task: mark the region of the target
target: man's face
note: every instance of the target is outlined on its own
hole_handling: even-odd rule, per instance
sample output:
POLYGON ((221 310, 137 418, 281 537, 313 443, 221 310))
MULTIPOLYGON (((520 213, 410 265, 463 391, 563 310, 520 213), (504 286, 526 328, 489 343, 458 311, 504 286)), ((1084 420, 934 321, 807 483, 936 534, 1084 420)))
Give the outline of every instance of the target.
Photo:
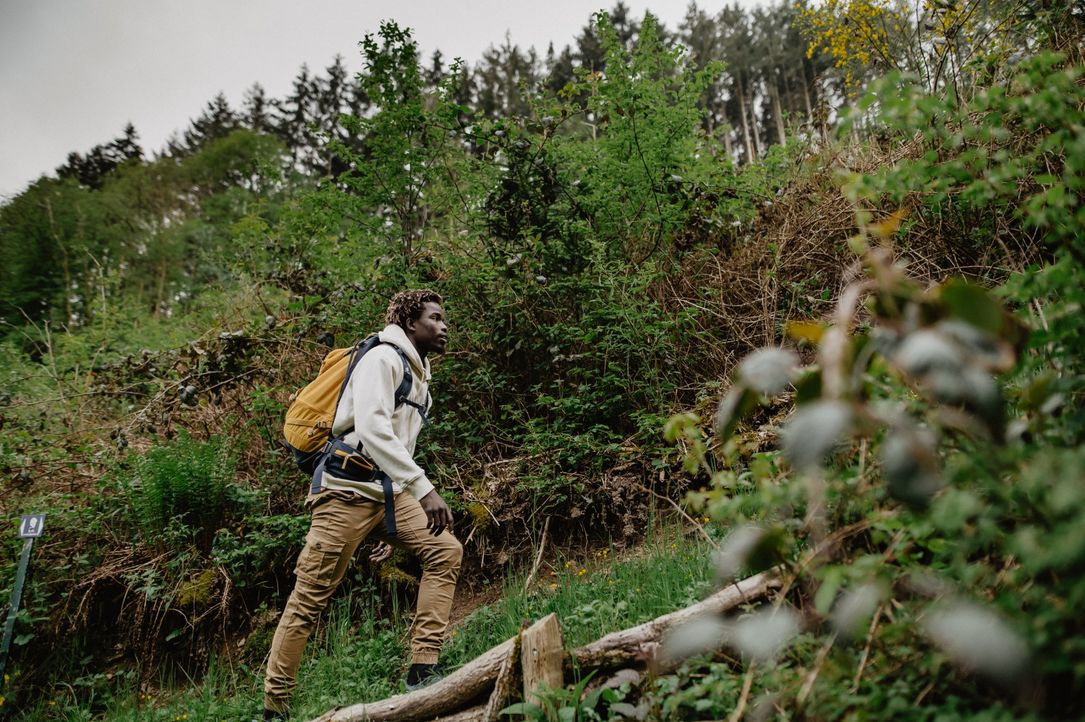
POLYGON ((448 330, 442 307, 434 302, 425 302, 419 319, 408 321, 407 331, 417 350, 423 356, 430 352, 443 353, 446 347, 448 330))

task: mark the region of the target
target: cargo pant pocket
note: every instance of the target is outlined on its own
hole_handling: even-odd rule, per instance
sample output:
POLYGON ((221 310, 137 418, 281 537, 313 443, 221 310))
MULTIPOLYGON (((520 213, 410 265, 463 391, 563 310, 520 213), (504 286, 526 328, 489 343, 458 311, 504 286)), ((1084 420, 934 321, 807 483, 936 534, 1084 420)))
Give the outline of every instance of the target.
POLYGON ((298 558, 295 570, 297 577, 312 584, 324 585, 335 584, 338 580, 337 572, 339 568, 345 546, 345 542, 322 539, 309 539, 304 547, 298 558))

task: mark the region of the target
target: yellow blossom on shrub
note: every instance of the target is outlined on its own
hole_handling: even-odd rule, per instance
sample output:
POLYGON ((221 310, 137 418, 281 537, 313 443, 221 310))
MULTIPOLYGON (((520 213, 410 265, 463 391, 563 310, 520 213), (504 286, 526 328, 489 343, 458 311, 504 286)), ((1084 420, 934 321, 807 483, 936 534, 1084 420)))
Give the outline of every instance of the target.
POLYGON ((897 11, 891 7, 889 0, 824 0, 822 4, 805 8, 797 6, 799 13, 798 23, 808 39, 807 57, 812 58, 817 52, 823 52, 833 60, 835 67, 845 71, 845 83, 850 90, 857 90, 861 80, 858 70, 875 65, 895 66, 890 50, 889 28, 900 25, 897 11))

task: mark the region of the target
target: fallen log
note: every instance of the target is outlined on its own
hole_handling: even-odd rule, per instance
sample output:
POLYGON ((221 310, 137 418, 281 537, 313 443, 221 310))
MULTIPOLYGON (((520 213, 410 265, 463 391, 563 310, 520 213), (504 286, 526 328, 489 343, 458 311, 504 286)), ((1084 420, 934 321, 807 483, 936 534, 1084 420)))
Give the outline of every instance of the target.
POLYGON ((521 662, 522 634, 513 639, 513 644, 508 655, 502 664, 500 668, 488 701, 482 709, 482 713, 478 718, 478 722, 497 722, 500 712, 512 692, 513 683, 517 676, 517 672, 521 662))
POLYGON ((579 648, 572 653, 569 662, 580 669, 613 668, 634 662, 645 663, 654 658, 658 641, 666 630, 706 614, 719 614, 730 610, 744 603, 763 597, 772 589, 780 586, 779 578, 772 570, 736 582, 694 605, 660 617, 635 627, 609 634, 592 643, 579 648))
POLYGON ((461 708, 489 690, 492 686, 502 665, 512 650, 515 639, 509 639, 491 649, 435 684, 416 691, 391 697, 377 702, 357 704, 331 710, 312 722, 411 722, 434 719, 461 708))
POLYGON ((487 712, 486 705, 479 705, 468 709, 434 718, 433 722, 485 722, 487 712))
POLYGON ((535 694, 535 689, 544 686, 554 689, 564 687, 563 666, 567 656, 560 624, 555 613, 551 613, 533 625, 522 633, 521 650, 524 701, 539 705, 539 700, 535 694))
MULTIPOLYGON (((444 722, 470 722, 481 719, 487 712, 485 703, 460 712, 462 708, 474 702, 492 689, 502 667, 514 652, 515 637, 496 646, 435 684, 414 692, 398 695, 377 702, 357 704, 331 710, 312 722, 427 722, 435 719, 444 722)), ((699 603, 632 628, 612 633, 574 651, 566 660, 567 664, 583 669, 619 667, 633 662, 646 663, 653 659, 658 641, 668 629, 706 614, 718 614, 763 597, 771 590, 780 586, 778 576, 771 570, 734 583, 699 603)))

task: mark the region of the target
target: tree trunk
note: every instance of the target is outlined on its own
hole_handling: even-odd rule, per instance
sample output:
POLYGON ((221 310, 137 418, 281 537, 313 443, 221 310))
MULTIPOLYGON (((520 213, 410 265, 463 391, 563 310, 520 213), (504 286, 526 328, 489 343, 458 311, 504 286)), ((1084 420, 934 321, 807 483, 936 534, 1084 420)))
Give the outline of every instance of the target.
POLYGON ((806 122, 809 124, 815 122, 814 108, 810 92, 810 82, 808 78, 807 67, 808 60, 800 62, 799 69, 800 73, 799 77, 801 85, 806 116, 806 122))
POLYGON ((782 146, 786 144, 786 131, 784 123, 781 105, 779 88, 775 78, 768 82, 773 115, 775 121, 778 139, 778 143, 782 146))
POLYGON ((740 78, 736 76, 737 94, 739 104, 743 137, 746 153, 746 163, 752 163, 754 159, 754 154, 747 114, 745 91, 740 78))
POLYGON ((759 119, 756 113, 753 94, 751 94, 748 105, 750 116, 750 124, 753 140, 754 158, 759 157, 763 146, 760 138, 759 119))

